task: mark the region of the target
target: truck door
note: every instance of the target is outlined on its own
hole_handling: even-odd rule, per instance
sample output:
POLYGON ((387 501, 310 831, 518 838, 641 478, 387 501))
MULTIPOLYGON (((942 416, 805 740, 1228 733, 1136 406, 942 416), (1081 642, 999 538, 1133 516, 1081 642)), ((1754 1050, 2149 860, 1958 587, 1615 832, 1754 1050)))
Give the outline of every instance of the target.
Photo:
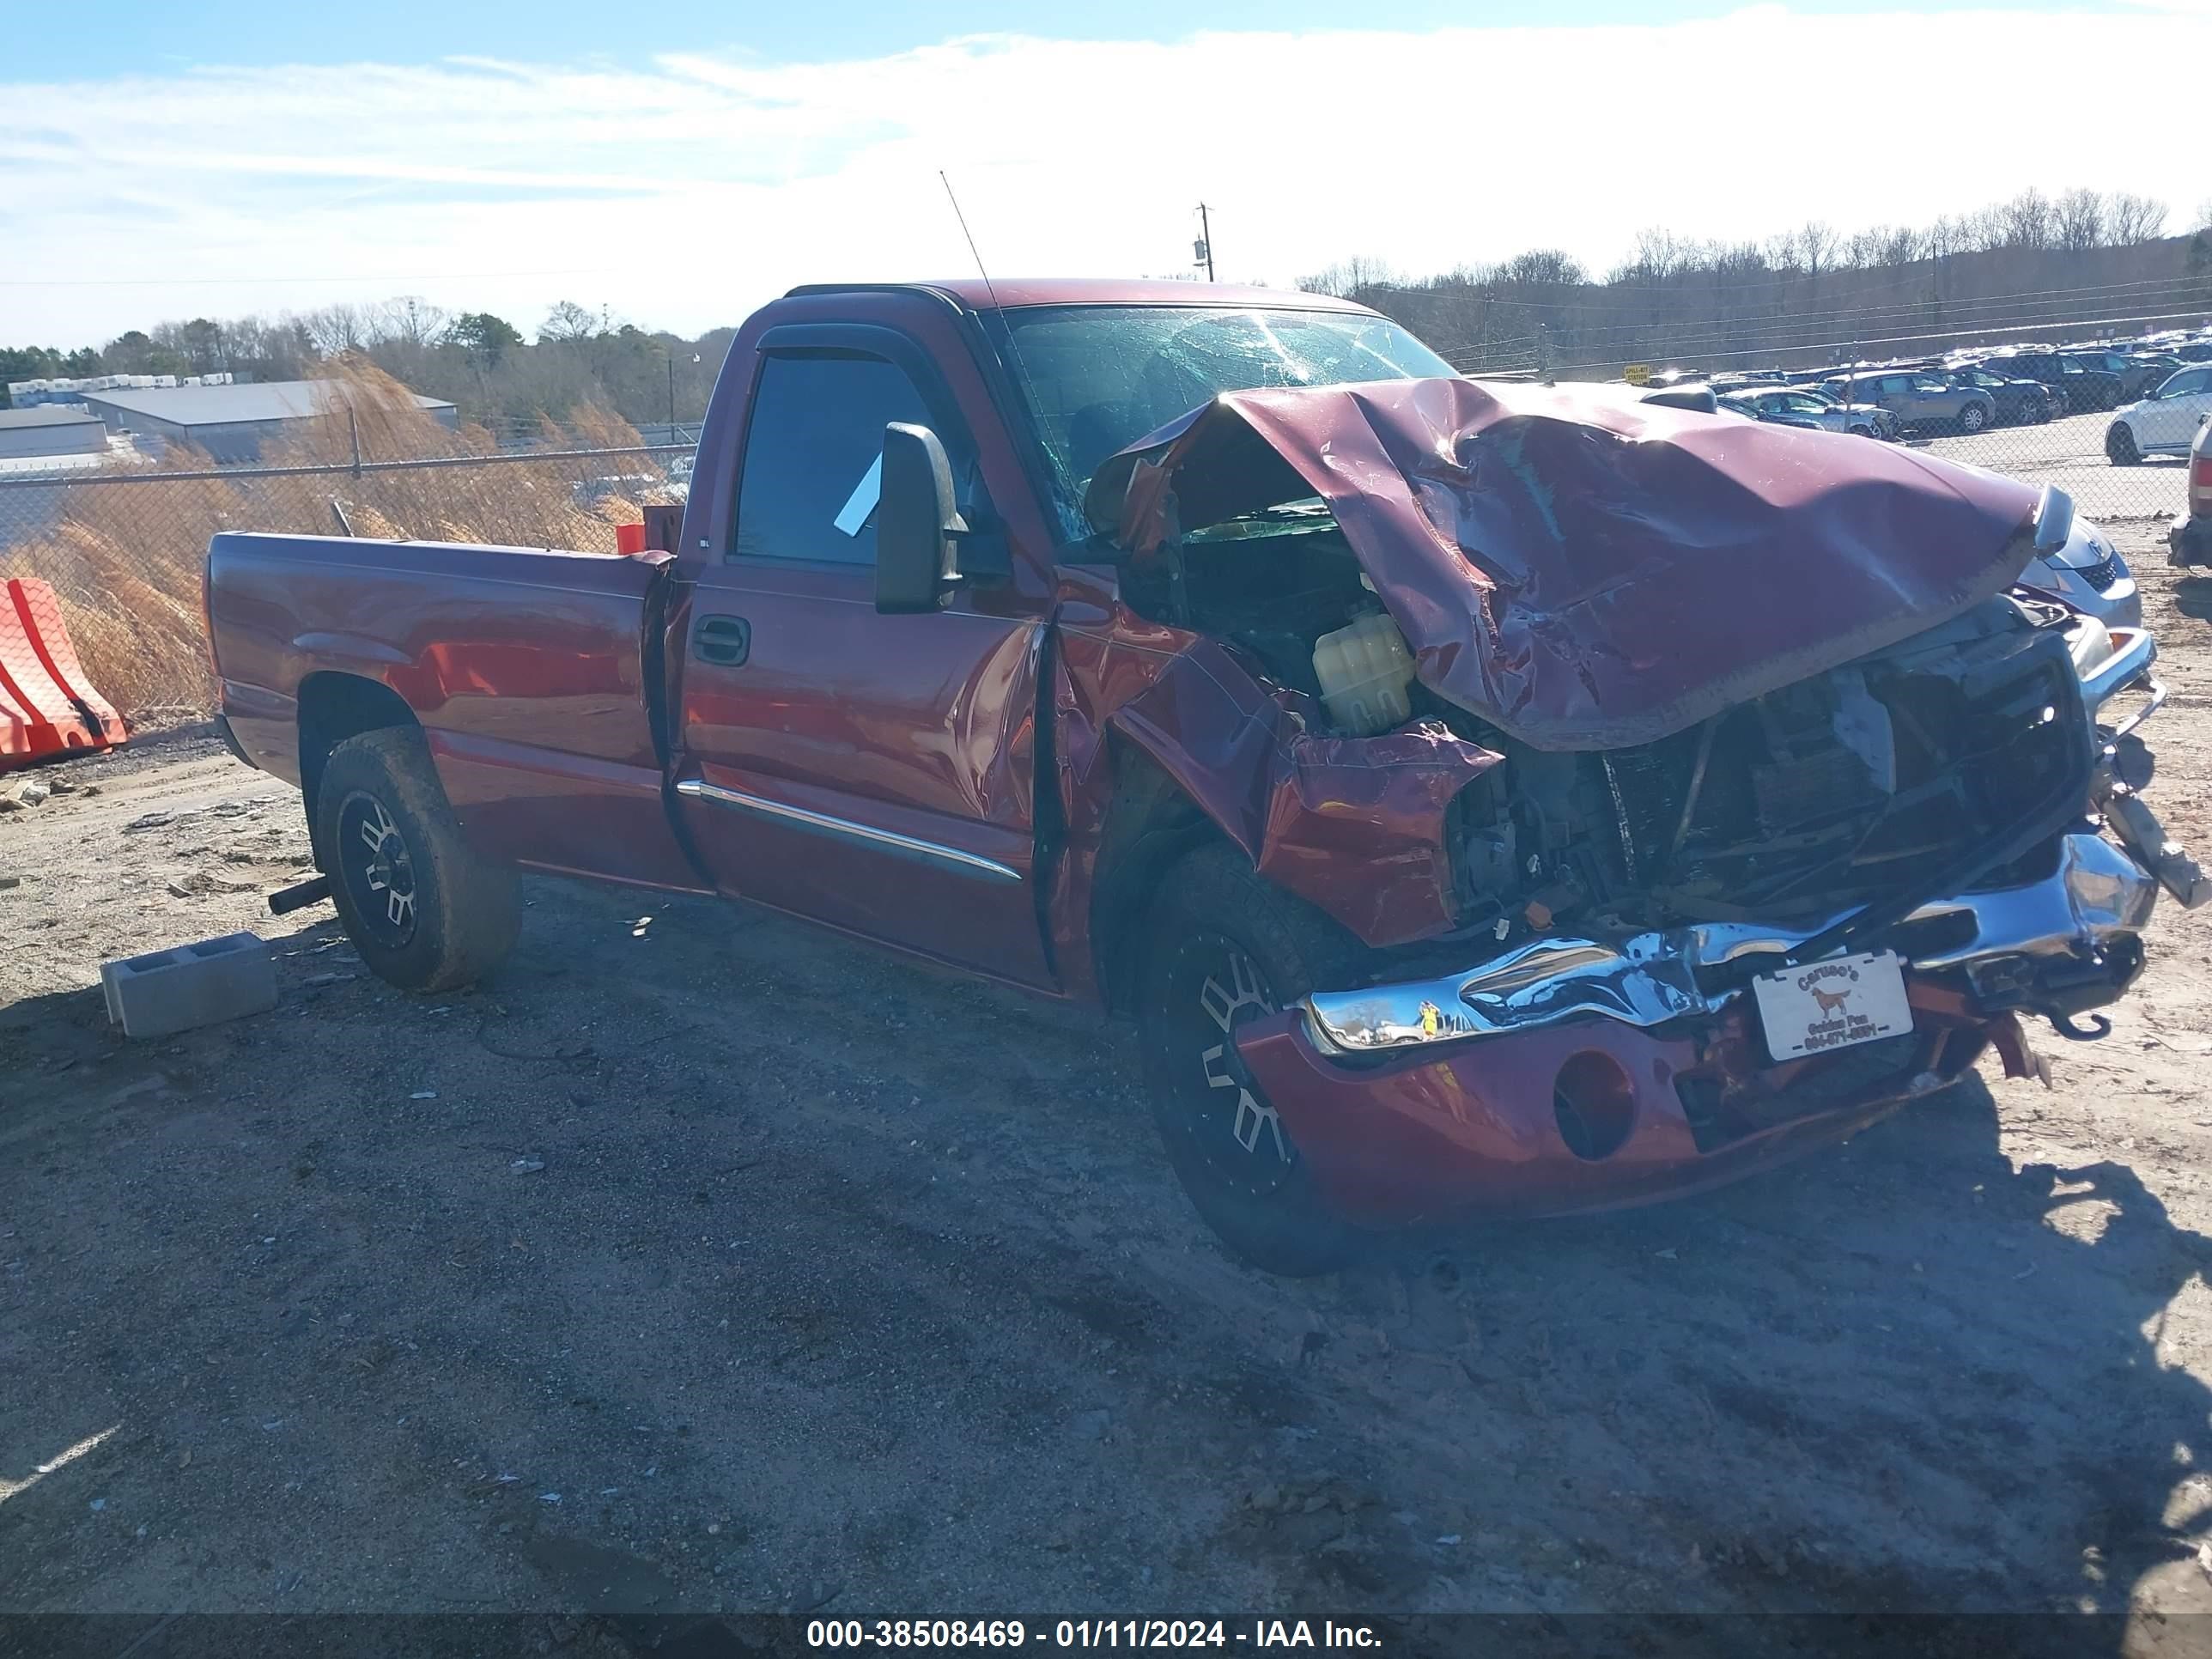
POLYGON ((1030 985, 1052 983, 1036 901, 1035 725, 1043 605, 985 571, 968 581, 947 609, 927 615, 879 615, 874 607, 874 479, 888 422, 925 423, 944 441, 973 522, 988 522, 969 423, 926 356, 894 330, 811 325, 771 331, 760 340, 737 465, 737 507, 727 526, 710 526, 668 648, 682 650, 675 786, 679 815, 720 890, 968 968, 1030 985))

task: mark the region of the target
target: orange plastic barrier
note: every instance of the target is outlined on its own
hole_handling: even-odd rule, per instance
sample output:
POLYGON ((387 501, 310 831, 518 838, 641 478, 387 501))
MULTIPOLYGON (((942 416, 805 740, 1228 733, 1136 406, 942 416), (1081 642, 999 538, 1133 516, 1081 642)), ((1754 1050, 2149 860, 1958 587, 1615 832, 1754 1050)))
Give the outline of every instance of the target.
POLYGON ((49 584, 36 578, 12 578, 0 584, 0 771, 60 752, 106 749, 127 740, 127 727, 113 708, 90 685, 69 639, 57 598, 49 584))

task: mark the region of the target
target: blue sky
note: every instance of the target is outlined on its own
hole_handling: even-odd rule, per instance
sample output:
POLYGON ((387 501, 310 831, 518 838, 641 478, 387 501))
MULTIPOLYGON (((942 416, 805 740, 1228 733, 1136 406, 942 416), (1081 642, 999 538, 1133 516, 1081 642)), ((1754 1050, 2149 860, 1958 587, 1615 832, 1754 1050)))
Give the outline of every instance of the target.
POLYGON ((2002 118, 2011 88, 2047 86, 2053 64, 2212 62, 2212 0, 1827 7, 1814 0, 1510 0, 1485 8, 1409 0, 1377 9, 1281 0, 1189 9, 1164 0, 1127 0, 1059 19, 1011 0, 976 0, 956 13, 858 0, 747 8, 665 0, 631 9, 569 0, 108 0, 77 4, 0 1, 0 340, 73 346, 172 318, 276 313, 412 295, 449 311, 489 309, 533 329, 556 301, 689 333, 729 323, 797 282, 924 277, 972 269, 937 175, 949 172, 994 274, 1185 275, 1200 199, 1209 203, 1221 276, 1283 285, 1352 257, 1419 275, 1554 246, 1603 272, 1655 225, 1694 240, 1760 240, 1817 218, 1846 233, 1973 209, 2027 188, 2132 190, 2164 200, 2183 229, 2210 192, 2199 98, 2146 94, 2028 124, 2002 118), (1893 83, 1923 65, 1948 120, 1886 130, 1872 111, 1834 125, 1779 106, 1771 126, 1747 121, 1733 102, 1825 75, 1839 85, 1893 83))
MULTIPOLYGON (((668 50, 744 53, 773 62, 817 62, 906 50, 964 33, 1022 33, 1060 38, 1166 40, 1203 29, 1304 31, 1364 22, 1413 33, 1445 26, 1659 22, 1723 15, 1740 8, 1740 0, 1394 0, 1382 15, 1340 0, 1127 0, 1057 9, 1027 0, 963 0, 956 5, 919 6, 894 0, 835 0, 835 3, 731 3, 729 0, 656 0, 632 13, 601 0, 380 0, 374 6, 303 3, 301 0, 108 0, 82 5, 23 3, 7 21, 7 79, 67 79, 214 64, 422 63, 453 56, 640 63, 668 50)), ((2021 0, 2006 10, 2100 10, 2096 1, 2021 0)), ((1927 12, 1988 9, 1990 0, 1922 0, 1909 9, 1927 12)), ((1793 9, 1838 13, 1891 9, 1843 0, 1823 0, 1793 9)))

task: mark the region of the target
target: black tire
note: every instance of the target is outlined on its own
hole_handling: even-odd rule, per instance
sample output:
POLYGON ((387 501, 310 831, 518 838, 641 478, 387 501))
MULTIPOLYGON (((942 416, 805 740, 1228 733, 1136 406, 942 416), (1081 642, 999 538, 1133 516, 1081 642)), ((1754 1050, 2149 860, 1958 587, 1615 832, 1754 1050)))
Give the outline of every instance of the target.
POLYGON ((2109 462, 2115 466, 2133 466, 2141 464, 2142 458, 2131 430, 2124 422, 2116 422, 2107 431, 2106 448, 2109 462))
POLYGON ((408 727, 374 731, 348 738, 333 749, 324 768, 315 805, 316 838, 345 932, 370 969, 393 986, 414 991, 441 992, 475 981, 493 969, 510 951, 519 931, 520 912, 513 872, 475 852, 466 842, 438 779, 421 731, 408 727))
POLYGON ((1978 433, 1989 423, 1990 410, 1981 403, 1969 403, 1962 408, 1958 419, 1958 424, 1962 433, 1968 434, 1978 433))
POLYGON ((1138 1006, 1148 1094, 1171 1164, 1200 1214, 1236 1256, 1269 1273, 1300 1278, 1334 1271, 1358 1256, 1368 1237, 1328 1209, 1314 1186, 1310 1168, 1251 1080, 1226 1036, 1248 1018, 1281 1008, 1346 967, 1358 945, 1330 920, 1261 878, 1233 848, 1208 848, 1194 854, 1170 872, 1153 909, 1138 1006))
POLYGON ((1863 424, 1851 426, 1849 429, 1851 434, 1870 439, 1876 436, 1871 427, 1863 424))

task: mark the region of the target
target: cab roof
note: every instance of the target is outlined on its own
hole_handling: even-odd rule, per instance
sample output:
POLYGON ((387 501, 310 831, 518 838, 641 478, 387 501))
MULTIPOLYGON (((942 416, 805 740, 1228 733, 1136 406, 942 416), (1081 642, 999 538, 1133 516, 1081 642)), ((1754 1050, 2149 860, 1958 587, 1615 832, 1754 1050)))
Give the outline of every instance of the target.
POLYGON ((1165 279, 1008 277, 988 283, 980 276, 932 281, 805 284, 791 289, 786 298, 852 292, 923 292, 945 295, 969 311, 1065 306, 1141 306, 1286 309, 1366 313, 1370 308, 1332 295, 1300 291, 1165 279))

